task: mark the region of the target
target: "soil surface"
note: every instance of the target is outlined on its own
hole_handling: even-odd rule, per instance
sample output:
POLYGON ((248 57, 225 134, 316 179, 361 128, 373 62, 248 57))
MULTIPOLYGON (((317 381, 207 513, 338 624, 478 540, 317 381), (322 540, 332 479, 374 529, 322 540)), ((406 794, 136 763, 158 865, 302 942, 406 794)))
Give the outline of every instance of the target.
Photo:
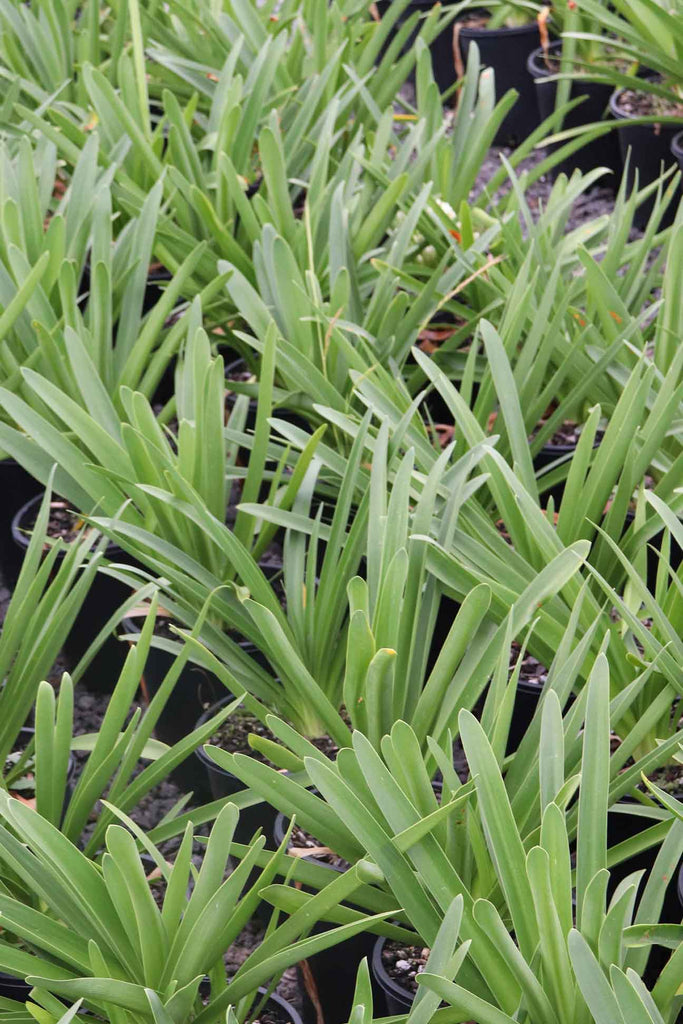
MULTIPOLYGON (((243 383, 254 382, 256 376, 241 360, 226 367, 225 373, 226 395, 226 411, 232 410, 237 396, 240 392, 236 392, 230 388, 230 383, 243 383)), ((255 408, 257 404, 256 399, 250 398, 249 404, 255 408)))
POLYGON ((617 102, 619 109, 629 116, 635 117, 648 116, 677 117, 683 119, 683 102, 677 103, 651 93, 629 89, 625 89, 619 96, 617 102))
POLYGON ((167 888, 167 884, 166 880, 157 869, 155 865, 147 863, 143 865, 152 895, 159 910, 162 912, 167 888))
POLYGON ((282 1007, 273 1001, 269 1001, 263 1008, 261 1012, 252 1024, 288 1024, 289 1016, 282 1007))
MULTIPOLYGON (((566 420, 562 423, 543 447, 550 448, 575 448, 580 439, 584 426, 573 421, 566 420)), ((595 445, 599 443, 604 435, 604 431, 596 430, 595 445)), ((536 431, 532 434, 530 439, 533 439, 536 431)))
POLYGON ((472 29, 485 29, 490 21, 490 15, 484 12, 476 14, 474 13, 466 15, 456 20, 456 24, 463 28, 472 29))
MULTIPOLYGON (((536 685, 541 687, 545 684, 548 674, 548 669, 532 656, 527 651, 522 661, 520 671, 519 681, 532 685, 536 685)), ((510 671, 513 670, 518 660, 521 649, 519 643, 513 642, 510 657, 510 671)))
MULTIPOLYGON (((84 521, 79 514, 71 511, 69 503, 59 497, 51 502, 47 531, 49 537, 55 540, 61 539, 67 543, 71 543, 78 539, 84 525, 84 521)), ((25 534, 28 542, 37 520, 40 509, 40 501, 36 503, 20 524, 20 528, 25 534)))
POLYGON ((210 743, 233 753, 245 753, 273 767, 274 765, 258 751, 251 747, 249 743, 249 735, 253 734, 277 742, 273 733, 254 715, 244 708, 238 708, 234 713, 230 715, 211 738, 210 743))
MULTIPOLYGON (((574 205, 566 226, 567 233, 587 221, 612 212, 614 205, 614 189, 618 183, 613 176, 606 175, 598 184, 580 197, 574 205)), ((484 190, 492 176, 498 171, 501 164, 500 157, 504 154, 509 159, 515 151, 508 147, 492 147, 483 163, 479 177, 470 198, 474 199, 484 190)), ((539 179, 529 186, 526 193, 526 200, 533 215, 539 215, 546 206, 553 184, 548 175, 542 175, 539 179)), ((520 163, 516 171, 519 176, 523 170, 533 168, 547 156, 546 150, 539 149, 520 163)), ((506 181, 497 194, 500 199, 511 190, 510 183, 506 181)))
MULTIPOLYGON (((289 849, 303 850, 328 849, 327 847, 308 832, 295 825, 290 838, 290 844, 289 849)), ((347 870, 350 866, 349 862, 331 851, 328 853, 321 853, 314 856, 314 860, 318 863, 328 864, 338 870, 343 871, 347 870)))
POLYGON ((382 963, 386 972, 397 984, 415 994, 419 988, 415 977, 424 971, 430 950, 426 947, 406 946, 396 942, 386 941, 382 951, 382 963))
POLYGON ((577 445, 581 435, 582 426, 578 424, 570 421, 565 421, 555 432, 548 443, 548 446, 559 447, 572 447, 577 445))
MULTIPOLYGON (((675 764, 668 764, 655 771, 648 776, 653 783, 668 794, 678 799, 683 799, 683 765, 675 764)), ((638 784, 638 788, 646 792, 651 795, 650 791, 642 782, 638 784)))
MULTIPOLYGON (((238 709, 223 723, 218 731, 211 739, 212 744, 234 753, 245 753, 273 767, 272 763, 259 752, 251 747, 248 740, 250 733, 278 742, 272 732, 254 715, 245 709, 238 709)), ((322 753, 329 758, 334 759, 339 749, 338 744, 327 735, 311 738, 310 742, 322 753)), ((349 724, 343 712, 342 717, 349 724)))

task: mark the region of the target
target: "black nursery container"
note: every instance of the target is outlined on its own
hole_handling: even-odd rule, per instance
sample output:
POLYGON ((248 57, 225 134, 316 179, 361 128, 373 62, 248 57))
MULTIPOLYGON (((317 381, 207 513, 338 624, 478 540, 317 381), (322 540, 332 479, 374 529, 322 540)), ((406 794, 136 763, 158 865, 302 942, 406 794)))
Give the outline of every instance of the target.
MULTIPOLYGON (((639 188, 641 188, 655 181, 663 171, 676 163, 677 157, 673 150, 673 144, 680 127, 671 124, 651 125, 628 124, 618 130, 620 151, 623 165, 629 159, 627 180, 629 188, 634 186, 637 171, 639 188)), ((623 122, 633 119, 624 111, 620 103, 624 90, 617 90, 610 98, 610 110, 614 118, 623 122)), ((634 225, 639 228, 645 228, 654 205, 654 197, 637 208, 634 218, 634 225)), ((681 193, 680 185, 677 197, 670 204, 662 221, 661 227, 669 225, 675 217, 681 193)))
MULTIPOLYGON (((353 1005, 354 988, 358 969, 362 959, 371 957, 377 936, 367 932, 363 932, 308 958, 306 962, 322 1009, 325 1024, 345 1024, 349 1019, 353 1005)), ((304 984, 302 988, 303 1000, 303 1015, 305 1024, 316 1024, 317 1018, 316 1008, 304 984)), ((284 838, 288 825, 288 819, 281 813, 276 816, 273 831, 274 844, 278 849, 284 838)), ((306 858, 314 863, 340 873, 344 871, 343 867, 318 861, 313 858, 306 858)), ((319 934, 334 928, 333 924, 319 923, 313 929, 312 934, 319 934)), ((376 997, 383 998, 379 989, 375 983, 373 989, 376 1015, 381 1008, 376 997)))
MULTIPOLYGON (((194 753, 197 761, 204 772, 211 798, 217 800, 233 796, 246 788, 244 783, 237 776, 222 768, 200 747, 194 753)), ((268 802, 263 801, 248 807, 242 808, 235 834, 236 842, 248 844, 258 828, 262 828, 265 835, 271 835, 278 812, 268 802)), ((203 712, 196 724, 196 728, 202 725, 235 698, 231 693, 227 695, 203 712)))
POLYGON ((525 735, 537 710, 544 688, 542 684, 535 684, 520 679, 517 685, 507 742, 506 754, 510 755, 516 751, 525 735))
MULTIPOLYGON (((302 1018, 298 1011, 286 1000, 276 992, 271 992, 262 1009, 261 1019, 267 1020, 269 1024, 303 1024, 302 1018)), ((208 999, 210 994, 210 989, 208 977, 199 985, 199 992, 202 997, 208 999)), ((267 989, 261 986, 257 991, 261 998, 266 995, 267 989)), ((260 999, 255 1002, 256 1007, 260 1004, 260 999)))
POLYGON ((675 135, 671 144, 671 151, 678 163, 680 170, 683 171, 683 131, 675 135))
POLYGON ((508 90, 515 89, 519 94, 517 101, 505 118, 494 140, 495 145, 518 145, 539 125, 538 107, 536 101, 534 83, 527 72, 527 61, 529 54, 540 42, 538 25, 535 21, 521 26, 495 28, 460 26, 459 39, 463 62, 466 66, 469 48, 472 42, 476 42, 482 65, 494 69, 496 101, 500 100, 508 90))
POLYGON ((15 543, 12 536, 12 523, 17 509, 21 508, 35 495, 38 483, 21 465, 12 458, 0 459, 0 486, 5 496, 5 501, 0 514, 0 573, 6 586, 13 587, 20 571, 24 552, 15 543))
POLYGON ((20 1003, 25 1003, 28 999, 32 987, 24 980, 0 971, 0 998, 10 999, 20 1003))
MULTIPOLYGON (((453 86, 457 78, 453 51, 453 22, 431 42, 429 47, 432 60, 434 78, 439 89, 442 93, 453 86)), ((431 11, 434 6, 433 0, 411 0, 394 28, 398 29, 402 23, 416 11, 425 16, 431 11)), ((390 5, 390 0, 378 0, 377 7, 380 16, 384 16, 390 5)), ((418 29, 407 42, 406 50, 414 45, 418 29)), ((392 43, 389 37, 388 44, 392 43)))
MULTIPOLYGON (((171 746, 180 741, 191 732, 194 724, 207 706, 216 702, 225 689, 216 676, 201 666, 188 662, 179 677, 160 715, 155 728, 155 734, 159 740, 171 746)), ((151 645, 146 662, 142 684, 147 699, 151 701, 159 690, 175 659, 173 653, 151 645)), ((194 755, 190 754, 172 773, 174 780, 184 792, 193 791, 196 797, 208 797, 210 793, 206 771, 194 755)), ((131 639, 140 635, 139 620, 128 618, 122 621, 124 633, 131 639)))
MULTIPOLYGON (((661 560, 660 555, 661 548, 664 537, 664 529, 658 532, 646 543, 646 580, 647 586, 651 593, 655 593, 657 577, 661 560)), ((683 560, 683 551, 672 533, 670 537, 669 557, 668 564, 673 572, 677 572, 683 560)), ((633 524, 634 516, 633 512, 629 511, 626 516, 625 528, 633 524)))
MULTIPOLYGON (((537 474, 544 470, 558 460, 564 458, 568 463, 576 449, 576 445, 564 444, 549 444, 544 445, 534 458, 533 463, 534 470, 537 474)), ((565 480, 544 489, 542 475, 538 481, 541 498, 541 504, 544 508, 551 496, 553 500, 555 511, 558 511, 565 489, 565 480)))
POLYGON ((414 995, 412 991, 396 982, 385 969, 382 958, 382 954, 387 938, 381 937, 375 942, 372 954, 371 966, 373 979, 380 990, 386 1006, 386 1013, 390 1016, 406 1015, 410 1010, 414 1000, 414 995))
MULTIPOLYGON (((608 816, 607 844, 609 849, 632 838, 656 823, 654 819, 636 813, 637 803, 632 797, 624 797, 617 804, 623 811, 611 811, 608 816), (632 807, 634 812, 629 812, 632 807)), ((608 896, 612 893, 620 881, 633 872, 641 870, 650 871, 655 861, 659 849, 657 845, 634 856, 610 869, 610 881, 608 889, 608 896)), ((668 922, 680 920, 679 895, 680 876, 674 874, 667 889, 661 919, 668 922)))
MULTIPOLYGON (((553 169, 553 175, 563 173, 570 175, 576 168, 584 174, 598 167, 606 167, 616 175, 615 189, 618 185, 618 178, 621 172, 621 161, 616 131, 611 131, 580 148, 553 169)), ((569 99, 581 96, 586 98, 563 119, 562 129, 568 129, 603 120, 609 114, 610 106, 611 86, 600 83, 585 81, 572 81, 569 99)), ((557 81, 545 82, 540 80, 557 72, 548 68, 543 49, 539 47, 528 56, 527 68, 535 86, 539 114, 541 122, 551 115, 555 108, 557 81)), ((550 45, 549 52, 559 60, 561 50, 561 42, 555 42, 550 45)))
MULTIPOLYGON (((625 809, 625 813, 611 811, 608 816, 607 845, 609 849, 637 835, 655 823, 652 819, 633 813, 628 813, 628 809, 637 807, 636 801, 628 796, 621 799, 617 806, 625 809)), ((642 870, 649 873, 653 867, 659 849, 657 845, 634 856, 611 868, 608 889, 608 900, 612 895, 618 884, 631 873, 642 870)), ((671 878, 665 892, 660 919, 661 923, 680 923, 683 903, 683 866, 671 878)), ((650 954, 644 976, 644 980, 648 988, 652 988, 668 959, 670 951, 654 945, 650 954)), ((647 879, 647 874, 640 884, 640 894, 647 879)))
MULTIPOLYGON (((303 1024, 302 1017, 294 1007, 287 1001, 280 996, 276 991, 270 994, 264 1009, 264 1015, 273 1016, 277 1019, 278 1024, 303 1024), (270 1004, 271 1013, 268 1013, 270 1004)), ((262 996, 266 990, 260 987, 259 992, 262 996)))
MULTIPOLYGON (((71 665, 75 666, 108 620, 131 592, 124 584, 98 571, 94 577, 88 594, 64 643, 63 651, 71 665)), ((82 677, 83 683, 91 692, 111 693, 125 661, 126 649, 113 634, 103 644, 82 677)), ((13 517, 11 530, 13 540, 22 560, 30 542, 30 529, 33 514, 37 512, 43 497, 41 493, 25 503, 13 517)), ((109 544, 106 550, 106 557, 113 561, 130 561, 123 551, 114 544, 109 544)))

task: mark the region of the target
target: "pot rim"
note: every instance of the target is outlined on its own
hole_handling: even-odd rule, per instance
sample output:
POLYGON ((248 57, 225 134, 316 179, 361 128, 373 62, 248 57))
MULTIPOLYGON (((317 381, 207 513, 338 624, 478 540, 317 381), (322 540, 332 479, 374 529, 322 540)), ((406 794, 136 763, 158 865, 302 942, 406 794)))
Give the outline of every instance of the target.
MULTIPOLYGON (((278 849, 283 840, 292 816, 285 815, 283 811, 278 811, 273 826, 273 840, 278 849)), ((337 872, 343 874, 347 869, 325 862, 313 857, 306 856, 299 859, 337 872)), ((312 791, 317 794, 317 790, 312 791)))
MULTIPOLYGON (((42 502, 45 492, 43 491, 29 500, 19 508, 12 518, 11 523, 11 534, 14 541, 20 548, 27 550, 33 533, 23 530, 22 521, 27 513, 42 502)), ((124 554, 123 550, 114 542, 109 540, 105 549, 105 553, 108 558, 117 553, 124 554)), ((60 553, 63 558, 73 541, 67 541, 65 545, 65 550, 60 553)))
MULTIPOLYGON (((289 1019, 290 1024, 303 1024, 303 1019, 298 1010, 294 1007, 282 996, 276 991, 272 991, 268 995, 268 999, 266 1003, 271 1000, 284 1010, 289 1019)), ((200 993, 206 993, 209 980, 208 976, 205 976, 200 983, 199 989, 200 993)), ((258 994, 262 996, 268 993, 268 989, 264 986, 259 986, 257 990, 258 994)))
POLYGON ((683 156, 683 129, 677 132, 674 136, 671 143, 671 149, 674 155, 679 155, 683 156))
POLYGON ((506 38, 513 36, 534 35, 540 37, 540 31, 536 19, 519 26, 501 26, 497 28, 477 27, 473 26, 469 27, 461 23, 459 33, 460 38, 476 39, 479 35, 489 39, 502 38, 506 38))
MULTIPOLYGON (((610 111, 615 118, 624 121, 636 120, 640 115, 635 114, 631 114, 623 110, 618 104, 618 100, 623 93, 628 90, 638 92, 643 90, 634 89, 630 86, 623 86, 614 90, 610 96, 609 103, 610 111)), ((669 131, 674 131, 674 139, 679 135, 683 135, 683 121, 681 121, 681 130, 675 125, 661 125, 661 131, 665 134, 669 131)), ((646 124, 638 126, 647 129, 654 126, 646 124)))
MULTIPOLYGON (((223 768, 205 753, 203 746, 195 747, 194 753, 205 767, 222 775, 236 779, 241 783, 237 776, 233 773, 223 768)), ((228 703, 236 699, 232 693, 226 691, 226 695, 216 701, 202 713, 195 724, 195 729, 206 723, 209 718, 228 703)))
POLYGON ((372 971, 375 977, 381 986, 383 988, 395 997, 411 1004, 414 999, 414 995, 405 987, 396 982, 388 973, 384 967, 382 960, 382 952, 387 940, 386 936, 379 936, 373 947, 372 960, 372 971))
MULTIPOLYGON (((287 1015, 291 1024, 303 1024, 303 1019, 297 1010, 285 999, 275 991, 269 994, 269 999, 276 1003, 287 1015)), ((264 994, 267 990, 260 986, 259 993, 264 994)))
MULTIPOLYGON (((543 46, 538 46, 531 51, 527 59, 527 70, 534 79, 539 78, 547 77, 554 73, 544 66, 541 68, 536 62, 537 58, 543 59, 545 52, 543 46)), ((556 52, 561 49, 561 40, 553 40, 550 44, 548 48, 551 52, 556 52)))
MULTIPOLYGON (((237 778, 234 774, 223 768, 207 755, 203 745, 195 748, 194 753, 205 767, 222 775, 232 778, 237 778)), ((204 711, 195 724, 195 729, 206 723, 208 719, 229 702, 236 698, 228 692, 225 696, 221 698, 204 711)))

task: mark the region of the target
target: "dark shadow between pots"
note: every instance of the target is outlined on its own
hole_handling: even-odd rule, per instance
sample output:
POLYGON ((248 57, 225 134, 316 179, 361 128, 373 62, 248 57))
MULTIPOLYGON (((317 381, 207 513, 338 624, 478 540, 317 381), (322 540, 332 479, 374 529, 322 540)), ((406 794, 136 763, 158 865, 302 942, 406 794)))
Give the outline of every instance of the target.
MULTIPOLYGON (((303 1015, 305 1024, 317 1024, 316 999, 322 1011, 325 1024, 345 1024, 349 1019, 353 1005, 354 987, 359 966, 364 958, 371 958, 376 936, 369 932, 362 932, 328 949, 321 951, 304 961, 299 967, 303 1000, 303 1015)), ((275 819, 273 830, 273 839, 276 849, 282 844, 289 825, 288 819, 281 812, 275 819)), ((311 857, 305 859, 342 874, 346 867, 311 857)), ((312 930, 312 934, 320 934, 334 928, 334 924, 319 922, 312 930)), ((377 985, 373 984, 374 1010, 379 1009, 382 994, 377 985)))

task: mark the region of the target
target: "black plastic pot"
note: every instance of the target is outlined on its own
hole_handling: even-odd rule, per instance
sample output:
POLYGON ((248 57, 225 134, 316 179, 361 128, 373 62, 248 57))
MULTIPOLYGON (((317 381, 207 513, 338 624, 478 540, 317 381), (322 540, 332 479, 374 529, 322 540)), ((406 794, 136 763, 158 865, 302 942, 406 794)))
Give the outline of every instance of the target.
MULTIPOLYGON (((376 938, 371 932, 363 932, 307 959, 306 963, 322 1010, 325 1024, 344 1024, 349 1019, 352 1008, 355 983, 359 965, 364 958, 371 957, 376 938)), ((302 986, 304 1024, 316 1024, 317 1018, 316 1007, 307 987, 305 973, 302 986)), ((273 837, 276 848, 282 843, 289 824, 288 819, 281 813, 276 817, 273 829, 273 837)), ((320 934, 333 928, 333 924, 319 923, 312 929, 312 934, 320 934)), ((345 868, 319 861, 313 858, 305 858, 342 874, 345 868)), ((375 1002, 375 1016, 381 1007, 375 1002)), ((380 995, 378 990, 374 995, 380 995)))
POLYGON ((476 41, 482 64, 494 70, 496 101, 500 100, 508 90, 515 89, 519 94, 517 101, 506 117, 493 141, 495 145, 517 145, 526 138, 539 124, 538 108, 536 102, 534 84, 527 71, 527 56, 540 42, 538 25, 535 21, 521 26, 494 28, 460 26, 459 34, 460 46, 463 62, 466 66, 470 44, 476 41))
POLYGON ((678 163, 679 167, 683 172, 683 131, 675 135, 671 144, 671 151, 678 163))
MULTIPOLYGON (((624 166, 630 149, 627 181, 630 189, 635 183, 636 171, 640 188, 655 181, 665 169, 673 165, 677 161, 672 146, 675 136, 681 130, 674 125, 636 125, 623 126, 618 132, 621 156, 624 166)), ((621 121, 629 121, 631 116, 620 107, 620 99, 624 90, 617 90, 610 98, 610 110, 614 118, 621 121)), ((654 206, 654 197, 637 208, 634 218, 635 227, 641 228, 645 226, 654 206)), ((678 195, 669 206, 661 224, 662 228, 672 223, 676 213, 681 193, 679 185, 678 195)))
MULTIPOLYGON (((216 676, 199 665, 188 663, 181 673, 160 715, 155 728, 155 734, 159 740, 171 746, 180 741, 192 731, 194 724, 207 705, 215 703, 226 690, 216 676)), ((175 659, 174 655, 168 651, 152 646, 149 651, 141 684, 147 700, 151 701, 160 688, 175 659)), ((193 791, 196 797, 208 797, 209 790, 206 772, 192 752, 171 774, 182 791, 193 791)), ((140 620, 128 618, 122 621, 123 630, 131 639, 140 635, 140 620)))
POLYGON ((382 954, 387 938, 381 937, 376 940, 373 948, 371 964, 371 971, 373 979, 381 992, 386 1006, 386 1013, 390 1016, 403 1015, 409 1012, 414 1000, 414 993, 407 988, 397 983, 385 970, 382 959, 382 954))
POLYGON ((4 972, 0 971, 0 998, 10 999, 20 1003, 25 1003, 28 999, 32 987, 23 979, 14 977, 4 972))
POLYGON ((517 685, 515 699, 511 718, 506 751, 507 755, 514 753, 518 748, 537 710, 543 691, 543 685, 530 683, 524 680, 520 680, 517 685))
MULTIPOLYGON (((272 992, 269 996, 265 1004, 264 1010, 267 1011, 269 1003, 271 1005, 271 1009, 275 1008, 275 1014, 279 1020, 278 1024, 303 1024, 302 1018, 298 1011, 287 1001, 276 992, 272 992)), ((210 993, 208 978, 200 983, 199 992, 203 997, 208 998, 210 993)), ((259 987, 258 992, 262 998, 266 993, 267 989, 263 987, 259 987)))
MULTIPOLYGON (((624 797, 616 805, 626 809, 625 813, 613 811, 608 814, 607 845, 611 848, 635 836, 655 824, 654 820, 635 813, 636 801, 630 797, 624 797), (634 808, 634 813, 627 812, 629 807, 634 808)), ((660 846, 656 846, 634 856, 610 869, 610 880, 608 888, 608 897, 612 894, 618 883, 631 873, 641 870, 650 871, 654 863, 660 846)), ((666 922, 680 921, 679 891, 680 875, 674 875, 668 886, 662 910, 661 921, 666 922)), ((640 886, 645 884, 645 878, 640 886)))
MULTIPOLYGON (((453 22, 431 42, 429 49, 432 59, 434 78, 440 91, 443 92, 451 87, 457 79, 453 51, 453 22)), ((433 0, 411 0, 395 27, 399 28, 401 24, 417 10, 422 15, 427 15, 434 5, 433 0)), ((377 7, 380 16, 384 16, 390 5, 390 0, 378 0, 377 7)), ((410 37, 405 47, 405 51, 409 50, 414 44, 419 26, 417 31, 410 37)), ((387 42, 391 43, 391 36, 387 42)))
MULTIPOLYGON (((62 650, 72 666, 78 662, 98 633, 118 607, 130 594, 130 590, 120 582, 98 571, 95 575, 88 594, 65 642, 62 650)), ((112 635, 104 643, 81 679, 86 688, 94 692, 106 693, 111 692, 123 666, 127 649, 112 635)), ((30 541, 29 525, 43 498, 41 494, 33 498, 21 507, 12 520, 12 537, 22 559, 27 549, 30 541)), ((106 551, 107 558, 114 561, 131 562, 128 557, 117 545, 110 544, 106 551)))
MULTIPOLYGON (((274 991, 270 996, 268 1001, 276 1006, 281 1013, 283 1018, 283 1024, 303 1024, 302 1017, 294 1007, 287 1001, 280 996, 274 991)), ((260 987, 259 992, 262 996, 266 990, 260 987)))
MULTIPOLYGON (((611 812, 608 816, 607 843, 609 849, 633 837, 655 823, 652 819, 635 814, 611 812)), ((631 873, 642 870, 648 873, 640 882, 639 892, 641 894, 659 851, 659 846, 655 846, 611 868, 607 895, 610 899, 619 883, 631 873)), ((683 866, 679 871, 674 873, 666 890, 660 916, 661 923, 680 923, 683 900, 683 866)), ((655 944, 651 951, 643 978, 647 987, 651 989, 656 982, 671 953, 655 944)), ((629 797, 625 797, 617 804, 623 808, 636 807, 636 801, 629 797)))
MULTIPOLYGON (((545 444, 534 458, 533 463, 534 469, 537 473, 549 466, 557 460, 564 457, 572 456, 576 449, 576 445, 545 444)), ((542 505, 547 504, 548 499, 552 497, 556 512, 559 508, 565 489, 565 480, 544 490, 542 477, 539 481, 542 498, 542 505)))
MULTIPOLYGON (((194 755, 205 774, 212 800, 222 799, 242 791, 246 788, 243 782, 230 772, 222 768, 208 756, 202 747, 195 750, 194 755)), ((262 801, 249 807, 241 808, 235 836, 236 842, 248 844, 257 828, 262 828, 265 835, 271 835, 277 815, 276 809, 266 802, 262 801)), ((235 698, 232 694, 228 694, 204 711, 194 726, 198 728, 235 698)))
MULTIPOLYGON (((655 592, 660 560, 659 554, 664 536, 664 529, 658 532, 647 542, 646 551, 646 580, 647 586, 651 593, 655 592)), ((669 562, 672 571, 676 572, 683 561, 683 551, 672 533, 670 537, 669 562)), ((634 513, 630 511, 626 513, 625 530, 632 525, 634 518, 634 513)))
MULTIPOLYGON (((163 293, 163 285, 172 279, 172 274, 164 268, 159 268, 149 272, 143 299, 142 313, 146 314, 156 305, 163 293)), ((91 281, 91 265, 89 255, 84 265, 78 289, 79 298, 78 303, 79 309, 84 312, 88 303, 91 281)))
MULTIPOLYGON (((576 169, 585 173, 597 167, 606 167, 616 174, 615 189, 618 185, 618 177, 621 172, 621 160, 616 132, 612 131, 594 140, 576 151, 553 169, 553 176, 562 173, 569 175, 576 169)), ((571 86, 570 98, 585 97, 583 101, 564 118, 562 128, 567 129, 602 120, 609 115, 611 87, 602 83, 573 81, 571 86)), ((539 47, 530 54, 527 63, 528 72, 534 82, 540 120, 544 120, 554 112, 557 83, 539 80, 553 73, 547 66, 543 49, 539 47)), ((561 47, 560 41, 550 44, 550 52, 559 58, 561 47)))
POLYGON ((19 574, 23 558, 23 549, 19 549, 12 538, 12 521, 17 510, 25 505, 35 494, 39 484, 21 465, 12 458, 5 458, 0 461, 0 486, 6 497, 0 513, 0 574, 9 587, 13 586, 19 574))

